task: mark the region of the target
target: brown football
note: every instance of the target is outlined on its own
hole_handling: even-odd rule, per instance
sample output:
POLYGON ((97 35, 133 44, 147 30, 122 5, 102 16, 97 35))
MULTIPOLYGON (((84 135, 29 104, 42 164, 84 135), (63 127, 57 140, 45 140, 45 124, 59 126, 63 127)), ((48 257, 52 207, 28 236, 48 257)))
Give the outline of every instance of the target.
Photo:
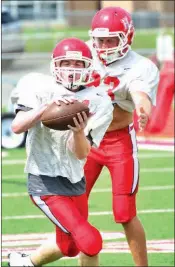
POLYGON ((82 111, 86 112, 86 115, 89 116, 89 110, 88 106, 84 103, 78 101, 72 102, 74 103, 65 104, 64 102, 60 101, 61 105, 59 106, 55 103, 53 103, 49 105, 48 106, 42 115, 41 120, 43 124, 47 127, 51 129, 63 131, 65 130, 69 130, 70 129, 66 126, 68 125, 75 126, 74 124, 73 117, 77 117, 76 114, 82 112, 82 111))

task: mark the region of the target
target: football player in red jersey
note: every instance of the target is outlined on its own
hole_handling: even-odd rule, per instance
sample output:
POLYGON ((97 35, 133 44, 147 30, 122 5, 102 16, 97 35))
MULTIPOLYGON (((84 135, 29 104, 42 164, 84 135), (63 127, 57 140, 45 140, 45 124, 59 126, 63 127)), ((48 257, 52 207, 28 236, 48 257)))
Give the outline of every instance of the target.
POLYGON ((111 103, 110 98, 106 93, 97 93, 99 90, 92 85, 99 83, 99 75, 95 75, 96 79, 93 78, 92 57, 90 49, 83 41, 76 38, 66 38, 58 43, 53 51, 51 67, 52 76, 39 73, 30 73, 21 78, 16 89, 16 94, 11 95, 16 97, 16 116, 12 124, 12 130, 17 134, 28 130, 26 144, 27 158, 25 166, 25 173, 27 173, 28 192, 32 201, 45 215, 55 226, 55 242, 45 244, 29 255, 17 252, 13 252, 9 254, 9 266, 41 266, 66 256, 71 257, 78 255, 80 251, 84 253, 88 259, 83 266, 98 266, 98 254, 102 248, 102 238, 100 232, 92 225, 88 221, 88 205, 86 193, 86 183, 83 169, 87 155, 92 144, 98 147, 112 119, 112 115, 113 107, 111 103), (50 129, 44 126, 41 121, 41 117, 48 103, 53 101, 59 105, 60 98, 67 104, 74 99, 86 102, 90 111, 91 115, 88 119, 85 112, 77 114, 78 118, 74 118, 75 127, 67 126, 71 130, 63 131, 58 131, 50 129))
MULTIPOLYGON (((138 124, 140 131, 144 130, 151 114, 152 106, 156 104, 156 95, 159 78, 159 73, 157 67, 148 59, 131 50, 131 46, 134 36, 134 28, 131 16, 127 11, 119 7, 106 7, 97 12, 93 18, 90 33, 91 39, 87 43, 91 49, 93 56, 95 69, 102 75, 107 75, 102 84, 103 90, 107 91, 114 106, 113 116, 113 120, 100 144, 99 148, 92 148, 89 154, 84 168, 87 181, 87 194, 88 197, 104 166, 107 167, 110 173, 112 184, 112 201, 114 218, 116 223, 120 223, 123 226, 130 249, 136 266, 147 266, 148 264, 145 233, 142 225, 137 215, 136 201, 139 179, 139 164, 137 152, 137 146, 136 135, 133 123, 133 112, 135 108, 138 118, 138 124)), ((81 254, 80 261, 87 257, 81 254)))

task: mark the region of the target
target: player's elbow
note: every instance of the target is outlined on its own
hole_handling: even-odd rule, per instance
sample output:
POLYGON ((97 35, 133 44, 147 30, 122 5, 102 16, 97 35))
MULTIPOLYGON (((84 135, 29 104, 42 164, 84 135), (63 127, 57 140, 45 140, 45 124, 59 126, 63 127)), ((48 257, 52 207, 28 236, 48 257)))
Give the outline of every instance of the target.
POLYGON ((90 145, 87 146, 87 147, 82 150, 79 150, 75 151, 76 156, 79 160, 83 160, 86 159, 90 151, 90 145))
POLYGON ((80 160, 82 160, 86 159, 90 151, 89 149, 80 153, 76 153, 76 157, 80 160))
POLYGON ((77 155, 75 156, 79 159, 77 160, 82 160, 86 159, 87 156, 83 155, 77 155))
POLYGON ((19 123, 18 125, 15 121, 13 121, 11 127, 12 131, 16 134, 21 134, 23 132, 25 131, 20 127, 19 123))

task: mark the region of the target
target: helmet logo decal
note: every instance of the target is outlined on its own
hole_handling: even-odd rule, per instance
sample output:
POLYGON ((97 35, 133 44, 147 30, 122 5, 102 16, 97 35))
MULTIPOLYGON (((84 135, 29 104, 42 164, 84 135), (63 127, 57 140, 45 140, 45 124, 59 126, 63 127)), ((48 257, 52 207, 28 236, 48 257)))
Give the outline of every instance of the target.
POLYGON ((69 58, 71 57, 77 59, 81 59, 82 57, 82 52, 78 51, 66 51, 66 57, 70 57, 69 58))
POLYGON ((130 24, 127 17, 126 16, 122 19, 121 20, 121 21, 123 24, 125 28, 125 30, 128 30, 130 25, 130 24))
POLYGON ((107 28, 95 28, 93 32, 93 36, 94 35, 97 37, 108 37, 109 35, 109 29, 107 28))

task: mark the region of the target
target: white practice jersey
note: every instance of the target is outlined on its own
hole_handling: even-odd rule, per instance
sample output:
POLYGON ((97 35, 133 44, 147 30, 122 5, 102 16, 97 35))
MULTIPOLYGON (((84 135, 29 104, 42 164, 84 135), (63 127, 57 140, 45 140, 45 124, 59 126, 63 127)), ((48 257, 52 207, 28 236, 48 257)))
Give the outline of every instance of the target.
MULTIPOLYGON (((74 93, 64 88, 62 85, 56 84, 53 77, 37 73, 32 73, 21 78, 11 95, 11 100, 24 110, 35 109, 39 108, 43 104, 48 103, 54 99, 62 97, 72 98, 87 102, 90 110, 93 115, 89 118, 87 126, 85 129, 86 136, 90 133, 94 146, 98 147, 112 119, 113 106, 112 106, 110 98, 107 94, 99 93, 97 88, 90 87, 74 93)), ((85 160, 78 160, 74 154, 70 150, 67 145, 67 142, 72 134, 72 130, 62 131, 56 131, 44 126, 40 121, 33 128, 29 129, 26 142, 27 158, 25 169, 25 173, 30 173, 36 175, 46 175, 52 177, 60 176, 68 178, 72 183, 76 183, 80 181, 84 175, 83 168, 85 160)))
POLYGON ((159 81, 159 72, 157 67, 152 61, 147 58, 142 56, 131 50, 128 53, 123 59, 118 60, 114 62, 108 66, 104 66, 98 58, 95 50, 93 49, 91 40, 86 42, 90 48, 93 55, 94 63, 94 68, 102 77, 107 76, 116 77, 118 80, 118 86, 113 88, 113 82, 108 85, 102 83, 101 89, 108 92, 111 97, 113 103, 117 103, 121 108, 129 112, 133 111, 135 107, 130 92, 135 91, 141 91, 147 94, 151 100, 152 104, 156 106, 156 97, 157 89, 159 81))

